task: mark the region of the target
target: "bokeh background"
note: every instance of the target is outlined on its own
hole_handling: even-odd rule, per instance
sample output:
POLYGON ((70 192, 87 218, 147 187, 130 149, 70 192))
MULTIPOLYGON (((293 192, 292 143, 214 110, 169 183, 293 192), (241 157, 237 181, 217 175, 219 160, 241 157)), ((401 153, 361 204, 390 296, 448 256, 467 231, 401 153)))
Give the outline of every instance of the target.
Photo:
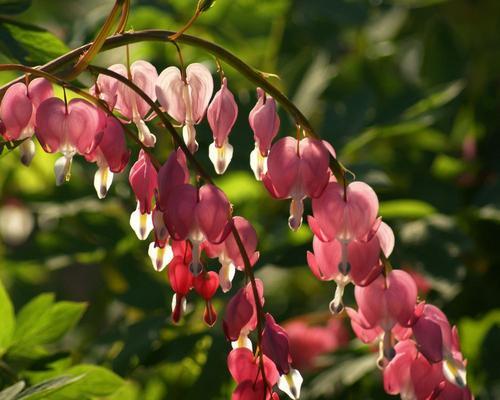
MULTIPOLYGON (((471 389, 479 399, 500 399, 500 182, 500 1, 494 0, 220 0, 194 24, 190 32, 222 45, 259 70, 279 75, 279 79, 271 78, 311 120, 318 132, 335 146, 340 160, 359 178, 374 187, 381 200, 380 213, 397 234, 393 265, 412 271, 420 283, 421 297, 441 307, 459 330, 471 389)), ((95 166, 75 158, 71 181, 61 187, 54 187, 53 157, 39 150, 30 169, 20 165, 17 152, 4 151, 0 157, 0 278, 16 311, 15 345, 3 350, 0 331, 0 389, 22 378, 28 386, 53 378, 48 390, 25 398, 150 400, 169 399, 227 399, 233 387, 225 362, 230 346, 224 338, 220 322, 211 330, 201 323, 203 303, 193 295, 185 320, 177 327, 170 322, 171 291, 165 273, 155 273, 147 254, 148 243, 138 242, 127 221, 135 206, 128 184, 128 169, 116 178, 106 200, 98 201, 92 185, 95 166), (75 383, 68 382, 67 376, 80 377, 75 383)), ((266 285, 266 307, 279 322, 293 324, 328 326, 335 340, 304 371, 303 399, 385 399, 379 372, 375 367, 373 350, 354 339, 347 320, 331 322, 326 308, 333 295, 333 285, 315 280, 306 265, 306 252, 311 246, 311 234, 307 226, 293 234, 287 229, 287 203, 271 199, 249 170, 248 159, 253 143, 247 117, 255 101, 255 88, 235 71, 222 64, 239 105, 239 118, 230 138, 236 153, 227 173, 217 179, 234 205, 235 213, 249 219, 259 232, 261 258, 255 269, 266 285)), ((63 0, 1 1, 0 18, 0 61, 40 65, 72 48, 91 41, 111 8, 113 0, 63 0)), ((196 0, 134 0, 128 26, 135 30, 150 28, 177 29, 192 15, 196 0)), ((132 59, 149 59, 159 70, 178 63, 174 46, 161 42, 130 45, 132 59)), ((205 62, 214 72, 215 86, 220 85, 212 56, 182 45, 185 60, 205 62)), ((212 137, 205 121, 198 130, 201 162, 213 173, 206 152, 212 137)), ((153 122, 159 140, 154 153, 165 161, 172 145, 166 133, 153 122)), ((103 66, 125 61, 125 49, 104 52, 96 61, 103 66)), ((0 330, 6 330, 11 318, 6 294, 0 291, 0 330)), ((294 127, 283 110, 280 135, 294 134, 294 127)), ((231 294, 218 295, 215 304, 220 316, 231 294)), ((0 82, 9 81, 14 75, 3 73, 0 82)), ((351 287, 345 301, 353 304, 351 287)), ((233 286, 243 284, 240 275, 233 286)), ((215 260, 208 267, 217 268, 215 260)))

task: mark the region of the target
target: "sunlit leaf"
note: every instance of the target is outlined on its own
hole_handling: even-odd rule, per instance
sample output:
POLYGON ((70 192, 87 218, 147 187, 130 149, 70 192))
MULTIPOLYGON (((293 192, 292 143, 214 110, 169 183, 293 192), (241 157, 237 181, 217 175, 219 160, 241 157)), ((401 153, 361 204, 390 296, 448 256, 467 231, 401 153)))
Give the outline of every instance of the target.
POLYGON ((0 356, 5 352, 12 342, 15 325, 15 319, 13 307, 10 298, 1 281, 0 282, 0 326, 1 324, 0 333, 0 356))

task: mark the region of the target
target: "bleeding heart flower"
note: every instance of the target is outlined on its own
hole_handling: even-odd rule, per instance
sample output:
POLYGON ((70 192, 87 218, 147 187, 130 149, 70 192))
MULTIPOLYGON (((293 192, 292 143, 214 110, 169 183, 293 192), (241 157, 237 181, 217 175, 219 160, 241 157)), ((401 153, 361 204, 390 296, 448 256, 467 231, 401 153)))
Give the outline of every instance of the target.
POLYGON ((25 83, 19 82, 12 85, 7 89, 3 97, 0 107, 0 118, 3 122, 4 128, 2 135, 7 141, 20 140, 26 139, 20 144, 21 162, 26 165, 29 165, 34 156, 35 151, 35 147, 31 138, 35 132, 36 124, 36 113, 41 102, 53 96, 53 91, 51 83, 43 78, 36 78, 27 85, 25 83))
POLYGON ((228 221, 231 211, 231 206, 224 193, 215 186, 207 184, 198 189, 188 184, 180 184, 167 197, 164 213, 165 223, 171 235, 174 240, 189 240, 193 246, 193 257, 190 268, 194 276, 198 275, 202 270, 200 262, 200 246, 205 239, 214 244, 221 243, 227 236, 230 228, 228 221))
POLYGON ((55 162, 56 185, 60 185, 65 181, 69 180, 72 160, 74 154, 87 155, 93 152, 103 137, 101 117, 97 109, 88 102, 82 99, 72 99, 67 105, 63 100, 53 97, 43 101, 39 107, 36 115, 37 137, 45 151, 51 153, 58 151, 64 155, 55 162))
POLYGON ((333 314, 338 314, 342 312, 343 308, 343 294, 345 286, 352 282, 357 285, 365 286, 372 282, 381 272, 382 266, 379 260, 380 250, 380 243, 377 235, 371 238, 368 242, 353 240, 347 244, 347 251, 342 251, 342 243, 336 240, 329 242, 323 242, 315 235, 313 239, 313 247, 314 253, 307 252, 307 259, 310 269, 317 278, 327 281, 334 280, 336 283, 335 297, 330 304, 330 309, 333 314))
POLYGON ((330 182, 325 189, 323 193, 319 198, 313 199, 312 205, 314 218, 309 218, 310 226, 315 234, 323 241, 330 241, 335 239, 347 243, 353 239, 358 239, 362 240, 366 238, 376 221, 378 210, 378 199, 373 189, 363 182, 353 182, 349 184, 345 191, 343 186, 336 182, 330 182))
POLYGON ((213 164, 215 169, 218 174, 223 174, 227 168, 232 158, 233 152, 233 148, 228 141, 228 137, 236 121, 238 113, 238 109, 233 95, 229 90, 227 86, 227 79, 224 76, 221 87, 214 97, 208 108, 207 115, 207 119, 213 133, 214 142, 209 146, 209 157, 213 164))
POLYGON ((217 273, 213 271, 207 271, 196 276, 193 281, 195 291, 204 299, 206 303, 204 315, 204 320, 207 325, 211 327, 215 324, 217 317, 216 312, 211 302, 211 299, 215 294, 219 285, 219 278, 217 273))
MULTIPOLYGON (((219 279, 222 290, 226 292, 230 290, 232 285, 232 280, 235 274, 236 269, 244 272, 245 264, 236 241, 231 231, 224 241, 220 244, 213 244, 209 242, 204 242, 203 247, 208 257, 213 258, 218 257, 221 267, 219 274, 219 279)), ((251 266, 252 266, 258 261, 259 253, 256 249, 258 240, 255 230, 248 220, 242 217, 236 216, 231 221, 238 232, 251 266)))
POLYGON ((187 167, 186 156, 179 147, 177 150, 172 152, 167 160, 158 171, 158 188, 159 200, 158 202, 162 211, 166 210, 168 194, 178 185, 187 184, 189 181, 189 172, 187 167))
POLYGON ((282 199, 291 198, 289 225, 291 229, 295 231, 302 225, 303 201, 306 197, 316 198, 320 196, 328 183, 331 175, 329 168, 329 152, 323 142, 315 139, 305 138, 299 141, 291 137, 286 137, 281 139, 273 145, 269 153, 267 164, 268 170, 262 178, 264 184, 271 195, 275 198, 282 199))
POLYGON ((170 263, 168 267, 168 275, 170 284, 175 293, 172 300, 172 319, 174 323, 179 322, 186 308, 186 297, 193 286, 193 277, 189 270, 189 268, 183 257, 175 256, 170 263))
POLYGON ((89 154, 84 157, 89 161, 96 162, 98 169, 94 177, 94 185, 98 196, 101 200, 105 197, 111 185, 113 178, 113 173, 118 173, 122 172, 128 162, 130 156, 130 152, 127 147, 123 130, 121 125, 116 118, 109 116, 104 118, 104 126, 102 139, 97 147, 89 154))
MULTIPOLYGON (((251 349, 251 343, 247 335, 256 328, 257 322, 257 312, 251 283, 248 283, 245 287, 240 289, 230 300, 227 305, 223 322, 223 327, 226 337, 233 342, 233 348, 240 347, 246 347, 251 349)), ((262 280, 256 279, 256 283, 260 304, 264 305, 263 288, 262 280)))
POLYGON ((196 134, 195 125, 199 124, 203 118, 213 92, 213 80, 209 71, 203 64, 193 63, 186 68, 185 73, 180 70, 176 67, 168 67, 159 75, 156 85, 156 95, 159 102, 169 115, 183 126, 183 134, 184 140, 189 149, 192 153, 196 152, 198 145, 196 141, 196 134))
MULTIPOLYGON (((135 92, 125 84, 107 76, 99 76, 96 84, 90 91, 107 102, 110 108, 116 108, 127 121, 135 124, 138 130, 139 138, 144 145, 148 147, 152 147, 156 144, 156 139, 155 135, 151 133, 145 121, 150 110, 149 104, 135 92)), ((139 60, 133 63, 128 71, 126 66, 119 64, 112 65, 108 69, 130 79, 136 85, 152 100, 156 100, 155 85, 158 75, 155 67, 147 61, 139 60)))
MULTIPOLYGON (((260 399, 268 400, 272 397, 271 392, 272 388, 278 381, 278 373, 273 362, 265 356, 263 356, 263 362, 264 374, 269 387, 266 388, 260 368, 258 357, 254 356, 251 350, 244 348, 238 348, 232 350, 228 356, 227 362, 229 371, 238 385, 233 393, 232 400, 262 400, 260 399)), ((274 395, 272 398, 275 399, 274 395)))
POLYGON ((280 120, 276 110, 276 104, 273 98, 267 95, 261 88, 257 88, 258 101, 249 114, 249 122, 254 134, 255 148, 250 155, 250 165, 257 180, 261 180, 262 175, 266 174, 267 168, 267 159, 272 141, 277 134, 280 126, 280 120))
POLYGON ((152 201, 157 185, 157 172, 151 161, 149 156, 144 150, 140 150, 138 159, 132 167, 129 176, 129 182, 137 200, 137 208, 131 215, 130 220, 130 224, 137 236, 141 240, 145 240, 153 228, 152 217, 152 201))

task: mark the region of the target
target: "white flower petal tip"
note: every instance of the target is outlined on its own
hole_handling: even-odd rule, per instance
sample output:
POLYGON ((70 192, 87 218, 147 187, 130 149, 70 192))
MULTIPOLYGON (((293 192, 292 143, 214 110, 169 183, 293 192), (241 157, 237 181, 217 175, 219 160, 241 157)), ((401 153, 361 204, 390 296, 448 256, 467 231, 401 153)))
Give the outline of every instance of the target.
POLYGON ((209 145, 209 157, 214 167, 217 174, 221 175, 225 172, 231 161, 233 156, 233 146, 227 142, 221 147, 216 147, 215 142, 209 145))
POLYGON ((237 341, 233 341, 232 340, 231 345, 233 349, 242 348, 246 348, 252 351, 253 351, 253 346, 251 341, 248 337, 247 335, 240 335, 240 336, 237 341))
POLYGON ((187 124, 183 126, 182 131, 183 138, 186 145, 191 153, 194 154, 198 149, 198 143, 196 140, 196 130, 193 124, 187 124))
POLYGON ((56 180, 56 186, 61 186, 65 182, 69 181, 71 174, 72 156, 63 156, 56 160, 54 165, 54 169, 56 180))
POLYGON ((141 119, 140 119, 135 122, 138 130, 138 135, 141 142, 147 147, 154 147, 156 143, 156 136, 150 132, 150 130, 146 123, 141 119))
POLYGON ((100 167, 96 172, 94 176, 94 187, 96 191, 97 195, 99 199, 104 199, 108 192, 113 180, 113 174, 108 167, 100 167))
POLYGON ((300 398, 300 392, 303 379, 299 371, 292 368, 287 375, 281 375, 278 384, 279 389, 288 395, 291 399, 296 400, 300 398))
POLYGON ((263 157, 260 152, 257 144, 255 148, 250 155, 250 165, 256 179, 256 180, 261 181, 263 176, 267 171, 267 157, 263 157))
POLYGON ((32 139, 28 138, 21 143, 19 147, 20 151, 20 159, 22 163, 26 166, 29 166, 34 157, 35 153, 35 145, 32 139))
POLYGON ((451 357, 448 357, 443 360, 443 373, 446 379, 451 383, 457 386, 462 388, 466 387, 467 383, 466 374, 466 370, 462 364, 451 357))
POLYGON ((151 214, 141 214, 140 209, 138 205, 135 211, 131 214, 130 219, 130 225, 140 240, 145 240, 153 229, 153 226, 151 214))
POLYGON ((153 264, 154 269, 159 272, 163 271, 174 257, 172 249, 167 243, 164 248, 156 247, 154 242, 151 242, 148 249, 148 254, 150 257, 153 264))
POLYGON ((235 269, 236 271, 234 264, 230 263, 229 264, 225 263, 223 263, 219 271, 219 278, 220 286, 223 292, 225 293, 229 291, 231 289, 232 285, 232 281, 235 275, 235 269))

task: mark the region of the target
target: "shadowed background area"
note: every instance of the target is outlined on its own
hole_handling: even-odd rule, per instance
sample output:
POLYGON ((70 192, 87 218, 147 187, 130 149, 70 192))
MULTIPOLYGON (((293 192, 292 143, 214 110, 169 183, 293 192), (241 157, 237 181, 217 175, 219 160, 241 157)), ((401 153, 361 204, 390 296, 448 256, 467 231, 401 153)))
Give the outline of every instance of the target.
MULTIPOLYGON (((270 79, 296 103, 320 134, 334 145, 339 158, 357 178, 373 186, 380 198, 380 213, 397 235, 392 264, 412 272, 419 281, 421 298, 440 306, 459 330, 471 389, 479 400, 500 398, 500 346, 498 340, 500 325, 500 251, 500 185, 498 179, 500 164, 500 3, 496 0, 219 0, 188 31, 225 47, 259 70, 280 76, 270 79)), ((231 345, 225 341, 220 320, 212 330, 202 325, 203 302, 191 294, 188 312, 180 326, 170 323, 171 292, 166 274, 153 271, 146 244, 137 240, 127 221, 136 204, 128 184, 128 170, 117 176, 106 199, 98 201, 92 184, 95 166, 75 157, 71 180, 59 188, 54 185, 53 163, 57 156, 44 154, 39 146, 31 168, 20 165, 17 152, 4 149, 0 159, 0 277, 18 314, 18 321, 45 320, 45 327, 4 354, 0 332, 0 388, 11 384, 12 372, 33 384, 52 377, 89 370, 87 378, 54 392, 47 398, 62 399, 101 398, 126 400, 189 399, 227 399, 234 388, 225 363, 231 345), (45 295, 21 317, 18 311, 37 295, 53 292, 58 304, 45 295), (95 364, 107 369, 92 370, 87 364, 95 364)), ((305 360, 303 399, 385 399, 380 372, 375 367, 373 350, 354 339, 347 320, 331 321, 327 305, 333 295, 333 285, 315 280, 306 264, 306 251, 311 249, 312 234, 307 226, 292 234, 287 227, 288 202, 274 201, 254 178, 247 162, 254 143, 247 116, 256 101, 255 87, 224 63, 223 68, 239 106, 239 116, 230 138, 236 152, 226 175, 216 179, 234 205, 235 213, 252 221, 259 235, 260 259, 255 270, 265 283, 267 309, 294 332, 297 359, 321 346, 319 359, 305 360), (329 327, 334 342, 303 343, 300 323, 329 327)), ((39 65, 93 39, 114 1, 36 0, 0 1, 0 52, 0 62, 39 65)), ((134 0, 127 27, 133 30, 153 28, 177 30, 191 17, 196 0, 134 0)), ((131 60, 146 59, 160 70, 178 63, 175 47, 163 42, 130 45, 131 60)), ((196 154, 208 171, 216 176, 207 154, 212 137, 206 120, 197 128, 200 151, 196 154)), ((213 57, 194 48, 181 46, 185 62, 203 62, 212 70, 217 90, 220 84, 213 57)), ((155 155, 165 162, 173 143, 155 120, 151 125, 158 138, 155 155)), ((125 47, 100 54, 95 63, 105 66, 126 61, 125 47)), ((296 134, 291 119, 281 110, 281 136, 296 134)), ((224 307, 231 294, 218 294, 214 303, 221 319, 224 307)), ((346 304, 354 305, 352 286, 346 293, 346 304)), ((16 75, 1 73, 0 82, 7 82, 16 75)), ((236 289, 244 283, 241 274, 233 282, 236 289)), ((216 260, 208 260, 208 268, 218 269, 216 260)), ((0 305, 0 330, 6 318, 0 305)), ((82 86, 92 84, 89 76, 82 78, 82 86)), ((133 147, 131 161, 135 161, 138 149, 133 147)))

